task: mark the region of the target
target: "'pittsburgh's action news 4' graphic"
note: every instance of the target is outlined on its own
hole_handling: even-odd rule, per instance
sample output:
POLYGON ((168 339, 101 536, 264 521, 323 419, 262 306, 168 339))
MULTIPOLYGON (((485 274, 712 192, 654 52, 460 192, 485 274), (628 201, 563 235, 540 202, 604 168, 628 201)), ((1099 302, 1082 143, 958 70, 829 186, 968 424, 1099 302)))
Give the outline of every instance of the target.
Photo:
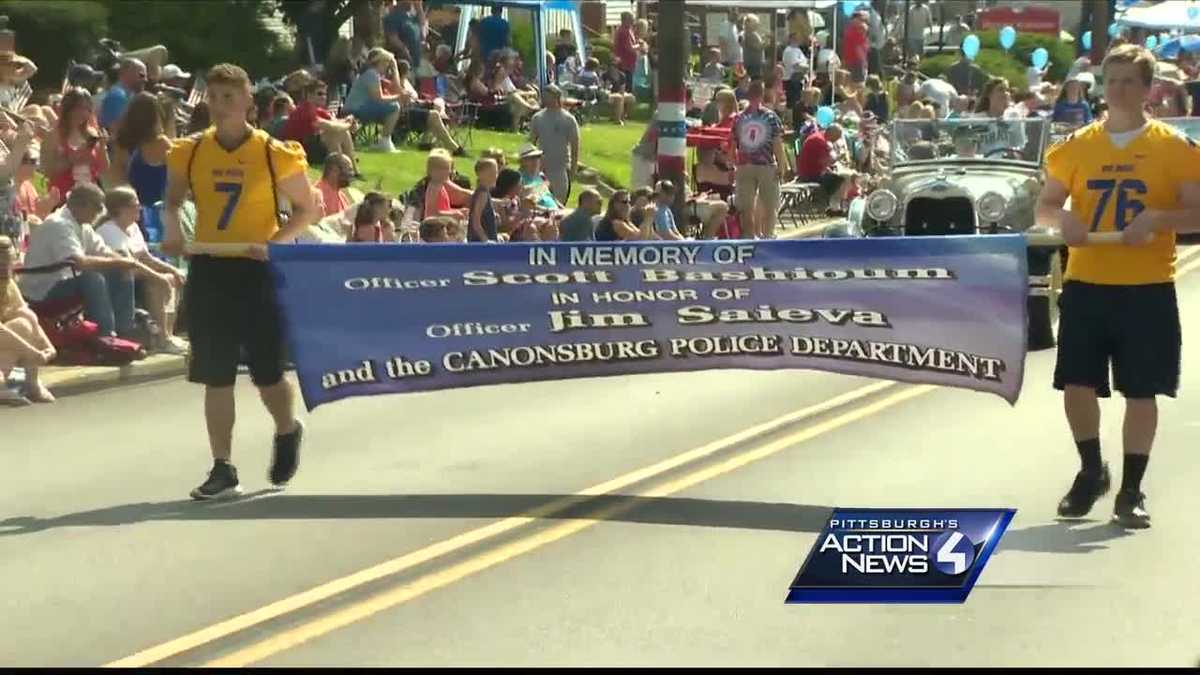
POLYGON ((852 509, 836 508, 790 587, 787 603, 961 603, 965 601, 1016 511, 1012 509, 852 509))

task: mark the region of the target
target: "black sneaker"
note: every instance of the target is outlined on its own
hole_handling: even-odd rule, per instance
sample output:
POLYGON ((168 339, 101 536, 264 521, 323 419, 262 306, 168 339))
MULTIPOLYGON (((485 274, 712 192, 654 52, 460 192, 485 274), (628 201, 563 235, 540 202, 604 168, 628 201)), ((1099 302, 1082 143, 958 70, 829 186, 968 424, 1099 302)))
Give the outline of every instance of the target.
POLYGON ((296 472, 299 461, 299 453, 303 437, 304 425, 297 420, 297 428, 289 434, 275 436, 273 447, 273 457, 268 477, 272 485, 281 486, 289 482, 296 472))
POLYGON ((457 157, 467 157, 467 152, 464 146, 460 145, 452 152, 452 156, 457 157))
POLYGON ((206 481, 190 493, 193 499, 200 500, 226 499, 242 495, 242 490, 237 475, 236 467, 226 462, 215 462, 206 481))
POLYGON ((1131 490, 1123 490, 1117 493, 1112 521, 1125 528, 1134 529, 1145 529, 1150 527, 1150 515, 1145 508, 1145 494, 1140 492, 1131 490))
POLYGON ((1099 474, 1089 474, 1082 471, 1077 474, 1073 484, 1068 492, 1059 503, 1058 510, 1059 517, 1080 518, 1088 514, 1096 501, 1110 490, 1111 478, 1107 463, 1104 463, 1099 474))

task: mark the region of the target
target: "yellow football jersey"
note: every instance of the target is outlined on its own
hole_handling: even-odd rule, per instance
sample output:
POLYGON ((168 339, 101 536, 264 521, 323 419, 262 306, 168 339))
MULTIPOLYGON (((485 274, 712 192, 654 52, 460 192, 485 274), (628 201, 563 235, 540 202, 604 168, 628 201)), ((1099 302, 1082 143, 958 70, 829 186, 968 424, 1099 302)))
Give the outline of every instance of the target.
MULTIPOLYGON (((1178 208, 1178 190, 1181 183, 1200 181, 1200 146, 1163 122, 1152 119, 1145 130, 1123 149, 1114 145, 1102 122, 1097 122, 1077 131, 1047 152, 1045 165, 1048 176, 1059 181, 1069 189, 1072 213, 1093 232, 1120 231, 1145 209, 1169 210, 1178 208)), ((1174 279, 1175 232, 1157 233, 1146 246, 1105 245, 1070 248, 1065 279, 1089 283, 1112 285, 1136 285, 1170 282, 1174 279)))
POLYGON ((214 127, 205 132, 175 141, 167 158, 168 172, 190 185, 197 212, 194 240, 207 243, 262 243, 270 239, 279 229, 277 183, 307 169, 304 149, 299 143, 274 140, 264 131, 256 130, 235 150, 227 151, 216 140, 214 127))

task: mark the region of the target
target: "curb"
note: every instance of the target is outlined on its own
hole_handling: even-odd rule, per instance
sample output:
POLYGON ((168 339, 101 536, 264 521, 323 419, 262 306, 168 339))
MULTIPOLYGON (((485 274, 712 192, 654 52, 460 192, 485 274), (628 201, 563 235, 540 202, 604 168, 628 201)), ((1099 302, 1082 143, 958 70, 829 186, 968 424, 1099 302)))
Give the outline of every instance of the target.
POLYGON ((88 392, 115 386, 172 378, 186 374, 186 357, 159 353, 128 365, 117 367, 105 366, 49 367, 42 372, 42 381, 55 395, 68 395, 88 392))

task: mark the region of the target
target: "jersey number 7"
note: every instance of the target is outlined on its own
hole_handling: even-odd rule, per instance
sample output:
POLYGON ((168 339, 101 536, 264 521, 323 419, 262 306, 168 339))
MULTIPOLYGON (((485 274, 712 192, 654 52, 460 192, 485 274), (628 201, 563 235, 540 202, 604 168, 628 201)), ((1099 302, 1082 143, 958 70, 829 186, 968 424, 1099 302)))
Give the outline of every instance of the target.
POLYGON ((1145 209, 1144 204, 1130 195, 1146 195, 1147 188, 1143 181, 1135 179, 1127 179, 1119 181, 1112 179, 1087 180, 1087 190, 1101 192, 1091 226, 1091 231, 1096 232, 1113 192, 1117 191, 1117 200, 1115 210, 1115 231, 1121 231, 1145 209))
POLYGON ((237 183, 219 182, 214 184, 214 189, 218 192, 230 194, 228 200, 217 224, 217 229, 220 231, 226 230, 241 195, 242 191, 242 183, 237 183))

